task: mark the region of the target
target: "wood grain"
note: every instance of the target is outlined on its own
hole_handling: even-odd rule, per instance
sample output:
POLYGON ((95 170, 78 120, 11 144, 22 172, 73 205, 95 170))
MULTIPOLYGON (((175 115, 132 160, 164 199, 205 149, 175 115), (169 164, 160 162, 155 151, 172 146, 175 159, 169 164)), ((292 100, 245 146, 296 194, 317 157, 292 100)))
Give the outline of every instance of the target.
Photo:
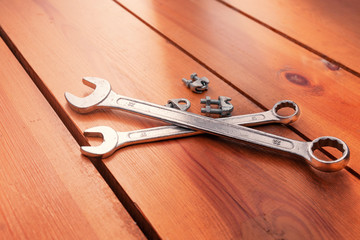
POLYGON ((272 28, 296 40, 355 71, 358 76, 360 72, 359 63, 359 59, 360 51, 358 45, 360 38, 360 31, 359 27, 360 19, 360 4, 356 1, 351 0, 339 1, 334 0, 326 1, 317 0, 293 1, 280 0, 274 1, 265 1, 263 0, 251 1, 221 0, 231 6, 270 26, 272 28))
POLYGON ((358 136, 360 127, 359 118, 360 112, 355 110, 360 104, 360 83, 359 78, 341 69, 334 71, 329 68, 326 61, 266 28, 234 11, 220 3, 215 1, 167 1, 155 0, 150 2, 141 0, 118 0, 118 2, 168 38, 214 72, 221 78, 235 86, 240 92, 244 92, 261 105, 269 109, 273 103, 281 99, 290 99, 294 101, 300 106, 302 113, 301 124, 297 125, 297 130, 311 140, 321 136, 335 136, 345 141, 350 147, 353 161, 348 164, 356 171, 360 172, 360 151, 357 147, 360 143, 358 136))
POLYGON ((127 239, 139 239, 143 238, 142 234, 126 211, 87 158, 81 157, 78 151, 78 145, 51 108, 12 54, 3 41, 0 41, 0 152, 0 239, 112 239, 116 238, 127 239))
MULTIPOLYGON (((319 172, 310 168, 303 162, 250 148, 235 142, 211 136, 199 136, 189 138, 141 145, 124 148, 104 162, 123 189, 163 239, 271 239, 275 238, 306 239, 323 239, 356 238, 360 236, 359 223, 360 206, 354 203, 360 199, 359 181, 346 171, 329 174, 319 172)), ((232 96, 235 108, 234 115, 260 111, 257 107, 231 87, 146 26, 113 2, 92 0, 62 1, 43 1, 33 2, 13 1, 4 3, 0 1, 2 27, 37 74, 36 81, 44 84, 44 92, 48 91, 47 97, 60 105, 58 111, 70 117, 68 125, 73 124, 73 134, 79 136, 81 131, 97 125, 106 125, 124 131, 162 125, 163 123, 120 112, 108 110, 99 111, 93 114, 79 115, 70 110, 63 96, 65 90, 83 97, 93 91, 81 84, 81 76, 97 76, 110 80, 114 91, 128 96, 164 105, 168 99, 183 97, 190 99, 192 103, 191 112, 200 113, 200 99, 207 95, 215 98, 220 95, 232 96), (181 82, 181 77, 188 77, 194 71, 200 76, 206 76, 211 80, 209 92, 202 95, 192 94, 181 82)), ((261 129, 288 137, 299 139, 295 134, 282 126, 266 126, 261 129)), ((303 120, 294 126, 303 124, 303 120)))

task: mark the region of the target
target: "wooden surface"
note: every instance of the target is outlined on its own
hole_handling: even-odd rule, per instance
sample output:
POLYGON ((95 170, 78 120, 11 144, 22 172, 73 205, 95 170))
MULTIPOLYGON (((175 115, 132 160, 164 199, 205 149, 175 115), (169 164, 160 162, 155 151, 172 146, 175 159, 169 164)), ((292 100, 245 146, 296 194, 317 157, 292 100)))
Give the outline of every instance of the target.
POLYGON ((327 1, 315 0, 290 1, 282 0, 271 1, 259 0, 254 1, 252 0, 241 1, 231 0, 220 0, 241 12, 252 17, 276 31, 297 42, 309 49, 325 56, 351 70, 358 76, 360 75, 359 58, 360 51, 358 45, 360 38, 360 30, 359 26, 360 20, 360 6, 358 2, 353 0, 338 1, 334 0, 327 1))
MULTIPOLYGON (((161 104, 172 98, 187 97, 192 103, 191 112, 200 113, 200 99, 207 95, 216 98, 220 95, 232 97, 235 108, 233 115, 262 111, 281 99, 292 99, 300 105, 302 116, 290 129, 283 126, 265 126, 258 129, 295 139, 314 138, 323 135, 333 135, 343 139, 348 143, 352 151, 351 168, 335 173, 323 173, 311 168, 304 162, 263 151, 232 141, 206 135, 126 147, 104 161, 99 170, 112 189, 148 238, 184 239, 357 239, 360 235, 360 207, 357 203, 360 198, 360 187, 357 171, 360 166, 357 160, 359 155, 357 134, 359 113, 354 110, 359 104, 358 77, 342 69, 335 71, 330 70, 319 57, 248 18, 216 1, 131 1, 122 0, 118 2, 94 0, 58 1, 53 0, 27 1, 0 1, 0 21, 3 37, 77 141, 86 144, 82 131, 96 125, 108 125, 120 131, 126 131, 161 125, 165 123, 117 111, 106 110, 86 115, 76 114, 70 109, 63 96, 65 90, 82 97, 93 91, 81 83, 81 76, 95 76, 108 79, 116 93, 161 104), (205 94, 197 95, 186 89, 180 79, 193 73, 210 78, 210 90, 205 94), (349 118, 344 122, 343 114, 349 118)), ((136 233, 119 227, 115 222, 104 220, 102 224, 135 237, 136 233)), ((75 144, 68 143, 74 150, 77 162, 83 162, 75 144)), ((75 173, 80 180, 91 181, 91 177, 75 173)), ((103 201, 114 204, 111 198, 98 196, 103 201)), ((100 143, 90 139, 91 144, 100 143)), ((69 141, 75 141, 68 135, 69 141)))
MULTIPOLYGON (((270 109, 274 102, 283 99, 290 99, 294 101, 300 106, 302 113, 301 124, 296 125, 297 130, 310 139, 328 135, 338 137, 348 143, 352 151, 352 158, 359 159, 360 151, 357 147, 360 143, 358 136, 360 127, 358 119, 358 113, 351 114, 360 104, 360 86, 358 78, 342 69, 335 71, 329 69, 320 57, 295 44, 218 2, 202 0, 196 1, 167 1, 155 0, 150 3, 144 0, 117 0, 123 5, 170 39, 183 48, 199 61, 207 66, 221 78, 233 84, 236 89, 248 95, 262 106, 270 109), (340 120, 346 115, 346 120, 340 120)), ((360 172, 360 161, 351 161, 349 165, 360 172)))
POLYGON ((127 239, 136 239, 143 238, 141 231, 137 228, 134 222, 88 159, 79 155, 77 144, 21 66, 4 43, 0 40, 0 124, 0 239, 112 239, 116 238, 127 239))

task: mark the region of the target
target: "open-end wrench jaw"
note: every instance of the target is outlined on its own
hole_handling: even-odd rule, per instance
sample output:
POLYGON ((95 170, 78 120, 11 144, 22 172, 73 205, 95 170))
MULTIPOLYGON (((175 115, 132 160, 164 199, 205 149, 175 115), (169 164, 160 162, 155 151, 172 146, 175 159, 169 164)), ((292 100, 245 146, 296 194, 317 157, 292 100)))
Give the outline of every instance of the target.
POLYGON ((109 156, 114 153, 115 150, 116 152, 116 148, 118 141, 118 136, 117 132, 113 129, 109 127, 105 126, 98 126, 85 130, 83 134, 87 137, 102 137, 103 139, 103 143, 97 146, 82 146, 81 149, 82 154, 83 154, 90 157, 100 157, 105 158, 109 156))
POLYGON ((83 79, 83 83, 88 86, 94 89, 94 91, 89 95, 85 97, 78 97, 68 92, 65 92, 65 97, 66 99, 69 103, 71 108, 76 111, 80 113, 87 113, 92 111, 95 110, 98 104, 105 100, 110 93, 111 91, 111 86, 109 82, 107 80, 95 77, 84 77, 83 79))

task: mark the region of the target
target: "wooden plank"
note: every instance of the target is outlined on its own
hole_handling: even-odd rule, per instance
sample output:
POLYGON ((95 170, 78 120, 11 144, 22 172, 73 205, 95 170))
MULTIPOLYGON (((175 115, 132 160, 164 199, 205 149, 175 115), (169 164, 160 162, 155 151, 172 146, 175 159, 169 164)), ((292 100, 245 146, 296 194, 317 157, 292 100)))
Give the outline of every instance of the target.
POLYGON ((354 111, 360 104, 360 82, 358 78, 342 69, 332 71, 324 60, 282 37, 268 29, 250 20, 216 1, 166 1, 156 0, 151 2, 140 0, 118 0, 118 2, 138 16, 158 31, 167 36, 169 40, 174 42, 209 68, 220 77, 232 84, 266 108, 271 108, 273 103, 281 99, 291 99, 300 105, 302 112, 301 124, 296 126, 299 131, 310 139, 328 135, 337 137, 344 140, 350 147, 354 161, 350 161, 350 165, 355 171, 360 172, 360 151, 357 147, 360 143, 358 136, 360 125, 359 121, 360 111, 354 111))
MULTIPOLYGON (((358 228, 360 209, 355 203, 360 197, 359 181, 346 171, 330 174, 314 171, 302 162, 249 148, 234 142, 210 136, 199 136, 190 138, 128 147, 121 150, 104 162, 118 182, 163 239, 221 239, 322 238, 356 238, 360 236, 358 228)), ((110 80, 114 90, 121 94, 162 104, 171 98, 185 97, 192 101, 191 111, 198 113, 200 108, 199 100, 206 95, 195 95, 183 86, 181 78, 195 72, 210 79, 210 89, 206 94, 213 98, 223 94, 232 97, 235 108, 233 115, 260 111, 257 107, 232 88, 155 33, 111 1, 101 1, 93 0, 24 2, 19 0, 0 4, 2 27, 38 75, 35 80, 43 84, 50 100, 58 103, 60 112, 67 113, 70 119, 68 124, 74 124, 73 135, 80 135, 80 131, 93 126, 106 125, 125 131, 160 125, 158 121, 109 110, 86 115, 79 115, 70 110, 63 97, 65 90, 82 97, 92 91, 81 84, 80 78, 85 75, 102 77, 110 80)), ((295 134, 280 126, 267 126, 262 129, 286 136, 299 139, 295 134)))
POLYGON ((21 66, 4 43, 0 41, 0 144, 0 239, 112 239, 116 238, 127 239, 140 239, 144 237, 126 211, 87 158, 79 156, 78 145, 48 104, 21 66))
POLYGON ((360 5, 358 1, 351 0, 339 1, 334 0, 326 1, 316 0, 288 1, 284 0, 270 1, 260 0, 254 1, 248 0, 244 1, 228 0, 220 0, 239 10, 278 31, 294 39, 316 51, 344 65, 354 71, 359 75, 360 71, 359 65, 360 61, 359 59, 360 51, 358 44, 360 37, 360 30, 359 26, 360 20, 360 5))

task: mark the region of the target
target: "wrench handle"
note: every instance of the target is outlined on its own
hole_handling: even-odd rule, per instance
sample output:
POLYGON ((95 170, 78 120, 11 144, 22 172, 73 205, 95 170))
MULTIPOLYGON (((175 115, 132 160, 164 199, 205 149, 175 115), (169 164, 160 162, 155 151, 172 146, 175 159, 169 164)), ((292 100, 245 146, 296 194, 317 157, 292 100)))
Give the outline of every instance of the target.
MULTIPOLYGON (((191 129, 180 127, 173 125, 168 126, 156 127, 138 130, 126 132, 118 132, 119 139, 116 147, 119 148, 135 144, 147 142, 151 142, 163 140, 167 139, 178 138, 196 135, 202 134, 202 132, 191 129)), ((271 111, 266 111, 266 112, 250 114, 214 119, 217 121, 225 122, 230 124, 234 124, 246 126, 257 126, 270 123, 282 123, 281 119, 277 118, 271 111)))
POLYGON ((266 111, 266 112, 241 115, 223 118, 216 119, 217 121, 221 121, 230 124, 248 126, 257 126, 272 123, 281 123, 282 121, 273 114, 272 111, 266 111))
POLYGON ((196 130, 243 141, 256 145, 258 145, 298 155, 310 161, 310 156, 307 150, 308 148, 308 143, 289 139, 282 137, 237 125, 233 125, 225 122, 218 121, 214 119, 194 114, 139 100, 119 95, 111 91, 108 97, 98 105, 99 108, 106 107, 115 108, 162 120, 181 127, 190 128, 196 130))
POLYGON ((117 132, 118 136, 118 142, 116 146, 117 149, 127 146, 140 143, 151 142, 169 139, 174 138, 179 138, 188 136, 201 134, 201 132, 195 131, 191 129, 184 128, 173 125, 169 125, 171 126, 166 126, 156 127, 145 129, 126 132, 117 132))

